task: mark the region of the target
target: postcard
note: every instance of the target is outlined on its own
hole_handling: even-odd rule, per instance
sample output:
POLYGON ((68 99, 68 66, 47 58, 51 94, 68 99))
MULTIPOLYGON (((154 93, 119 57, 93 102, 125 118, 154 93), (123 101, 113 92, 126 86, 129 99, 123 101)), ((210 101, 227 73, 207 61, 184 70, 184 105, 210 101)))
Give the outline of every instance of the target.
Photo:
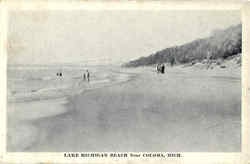
POLYGON ((202 2, 198 1, 188 2, 139 2, 100 2, 74 1, 60 2, 2 1, 1 6, 1 100, 1 150, 0 163, 125 163, 219 163, 246 164, 250 162, 249 145, 249 50, 249 31, 250 3, 218 1, 202 2))

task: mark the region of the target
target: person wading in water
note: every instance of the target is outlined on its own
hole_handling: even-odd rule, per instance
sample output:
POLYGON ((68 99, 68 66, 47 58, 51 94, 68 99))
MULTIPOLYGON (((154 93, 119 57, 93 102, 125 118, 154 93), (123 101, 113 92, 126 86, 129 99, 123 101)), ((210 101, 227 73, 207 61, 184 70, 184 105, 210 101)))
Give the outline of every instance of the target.
POLYGON ((83 77, 84 82, 86 79, 86 74, 84 72, 83 77))
POLYGON ((86 71, 87 73, 86 72, 87 76, 87 80, 89 83, 90 79, 90 74, 88 70, 86 71))

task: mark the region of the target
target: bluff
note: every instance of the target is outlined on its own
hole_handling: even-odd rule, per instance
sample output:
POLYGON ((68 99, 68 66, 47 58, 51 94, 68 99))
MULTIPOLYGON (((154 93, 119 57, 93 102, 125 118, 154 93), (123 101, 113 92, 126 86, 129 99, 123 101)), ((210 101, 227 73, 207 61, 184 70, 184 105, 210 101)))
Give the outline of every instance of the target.
POLYGON ((218 59, 223 60, 238 54, 241 54, 242 48, 242 24, 237 24, 239 25, 232 26, 226 29, 222 30, 216 30, 212 32, 211 36, 206 38, 198 39, 188 43, 178 46, 170 47, 156 52, 148 56, 142 57, 124 64, 122 65, 126 67, 131 67, 148 66, 161 63, 184 64, 194 62, 200 62, 205 59, 217 60, 218 59))

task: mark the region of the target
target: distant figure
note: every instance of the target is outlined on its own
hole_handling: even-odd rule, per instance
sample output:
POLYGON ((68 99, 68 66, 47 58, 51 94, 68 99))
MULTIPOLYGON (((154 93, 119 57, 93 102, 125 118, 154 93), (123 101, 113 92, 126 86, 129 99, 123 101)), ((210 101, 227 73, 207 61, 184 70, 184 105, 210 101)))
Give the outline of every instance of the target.
POLYGON ((161 66, 161 73, 164 74, 165 72, 165 65, 163 63, 161 66))
POLYGON ((165 72, 165 65, 163 64, 157 64, 156 68, 156 72, 159 73, 160 73, 164 74, 165 72))
POLYGON ((212 55, 208 50, 206 58, 207 62, 207 69, 209 69, 211 65, 212 61, 211 63, 212 55))
POLYGON ((170 62, 171 66, 172 68, 175 63, 175 58, 171 58, 170 62))
POLYGON ((56 76, 62 76, 62 73, 60 72, 58 73, 57 71, 56 76))
POLYGON ((87 79, 89 83, 90 80, 90 74, 88 70, 86 71, 87 73, 87 79))
POLYGON ((83 77, 84 82, 86 79, 86 74, 84 72, 83 77))
POLYGON ((157 64, 156 68, 156 72, 159 73, 160 73, 160 64, 157 64))

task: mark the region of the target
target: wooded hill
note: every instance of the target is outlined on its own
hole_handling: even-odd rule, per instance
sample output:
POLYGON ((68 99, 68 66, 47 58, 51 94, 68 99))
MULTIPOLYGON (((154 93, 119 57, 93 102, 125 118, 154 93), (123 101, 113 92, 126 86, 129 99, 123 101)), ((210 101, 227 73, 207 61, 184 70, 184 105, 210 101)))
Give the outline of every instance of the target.
POLYGON ((210 37, 195 40, 189 43, 179 46, 172 47, 161 50, 149 56, 140 58, 129 62, 122 65, 126 67, 130 67, 147 66, 162 63, 183 64, 193 62, 199 62, 205 59, 214 59, 212 60, 220 59, 224 60, 231 56, 241 53, 242 49, 242 25, 241 24, 234 26, 232 26, 224 30, 218 30, 214 31, 210 37))

